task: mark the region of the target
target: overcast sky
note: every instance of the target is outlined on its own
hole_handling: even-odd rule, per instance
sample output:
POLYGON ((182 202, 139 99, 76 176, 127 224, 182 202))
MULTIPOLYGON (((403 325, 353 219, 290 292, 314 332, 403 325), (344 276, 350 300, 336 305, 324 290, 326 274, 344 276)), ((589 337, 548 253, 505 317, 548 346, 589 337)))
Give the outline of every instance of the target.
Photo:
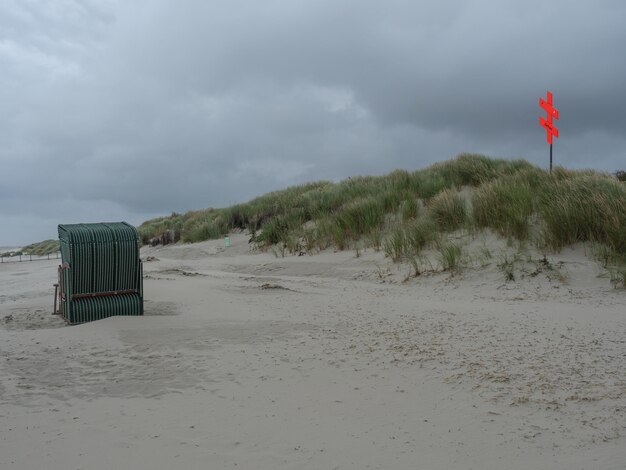
POLYGON ((17 245, 57 237, 56 224, 124 220, 137 224, 153 216, 242 202, 269 191, 312 180, 338 180, 357 174, 384 174, 396 168, 414 170, 467 151, 505 158, 524 158, 545 168, 548 164, 548 145, 539 121, 538 99, 551 89, 560 112, 560 137, 554 142, 555 163, 575 168, 590 167, 611 171, 626 169, 626 1, 497 1, 237 0, 1 0, 0 11, 0 246, 17 245))

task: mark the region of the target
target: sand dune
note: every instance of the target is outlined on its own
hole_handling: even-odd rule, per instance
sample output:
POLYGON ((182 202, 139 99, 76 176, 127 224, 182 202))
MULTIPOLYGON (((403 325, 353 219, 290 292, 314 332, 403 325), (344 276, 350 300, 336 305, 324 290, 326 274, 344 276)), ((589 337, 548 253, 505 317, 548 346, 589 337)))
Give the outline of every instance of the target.
POLYGON ((51 313, 57 260, 0 264, 0 469, 216 468, 293 469, 472 469, 624 469, 626 460, 626 291, 613 288, 579 246, 550 257, 550 266, 558 266, 558 271, 531 267, 514 282, 507 282, 492 260, 454 276, 444 273, 407 277, 408 267, 390 263, 382 254, 367 250, 356 257, 354 251, 277 258, 271 253, 251 252, 245 235, 233 235, 228 249, 219 241, 143 249, 145 282, 145 317, 116 317, 70 328, 51 313))

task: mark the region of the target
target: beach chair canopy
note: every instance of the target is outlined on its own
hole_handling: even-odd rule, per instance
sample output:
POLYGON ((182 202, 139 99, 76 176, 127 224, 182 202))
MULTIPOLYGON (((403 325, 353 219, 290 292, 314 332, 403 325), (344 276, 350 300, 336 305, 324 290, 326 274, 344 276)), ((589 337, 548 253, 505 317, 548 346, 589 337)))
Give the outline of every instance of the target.
POLYGON ((143 315, 143 296, 142 265, 139 252, 139 238, 137 230, 126 222, 110 223, 68 224, 58 225, 62 263, 59 267, 58 305, 60 314, 71 324, 82 323, 116 315, 143 315))

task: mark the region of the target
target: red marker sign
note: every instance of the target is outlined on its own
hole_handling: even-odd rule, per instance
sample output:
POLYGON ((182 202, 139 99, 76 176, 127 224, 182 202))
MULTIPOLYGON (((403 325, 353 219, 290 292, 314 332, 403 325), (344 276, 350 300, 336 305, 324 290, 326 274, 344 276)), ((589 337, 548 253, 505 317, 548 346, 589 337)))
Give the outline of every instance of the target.
POLYGON ((547 112, 547 118, 540 117, 540 124, 547 130, 547 140, 550 145, 550 173, 552 170, 552 151, 553 137, 558 137, 559 133, 558 128, 553 123, 553 119, 559 119, 559 111, 553 105, 553 96, 551 92, 547 90, 547 99, 539 98, 539 106, 547 112))
POLYGON ((546 129, 547 133, 547 139, 548 143, 552 145, 553 141, 553 136, 558 138, 559 134, 558 128, 553 124, 552 119, 559 119, 559 114, 558 109, 553 106, 553 96, 551 92, 547 90, 547 101, 540 97, 539 102, 540 107, 544 109, 547 113, 547 119, 543 117, 540 117, 540 124, 546 129))

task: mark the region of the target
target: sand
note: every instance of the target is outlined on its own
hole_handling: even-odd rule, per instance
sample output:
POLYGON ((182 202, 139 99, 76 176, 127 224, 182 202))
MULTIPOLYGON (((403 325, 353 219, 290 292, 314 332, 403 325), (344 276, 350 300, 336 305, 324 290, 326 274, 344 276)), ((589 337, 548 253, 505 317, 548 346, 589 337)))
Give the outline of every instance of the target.
MULTIPOLYGON (((536 261, 522 263, 514 282, 507 282, 498 266, 498 248, 474 262, 478 267, 453 275, 441 273, 409 277, 410 266, 394 264, 372 250, 283 257, 251 250, 244 234, 233 234, 228 248, 220 241, 144 249, 145 317, 115 317, 70 328, 51 313, 57 260, 0 264, 0 469, 218 469, 229 468, 256 469, 626 469, 626 290, 614 288, 581 246, 548 256, 549 266, 536 261)), ((481 246, 496 246, 489 238, 481 246)))

